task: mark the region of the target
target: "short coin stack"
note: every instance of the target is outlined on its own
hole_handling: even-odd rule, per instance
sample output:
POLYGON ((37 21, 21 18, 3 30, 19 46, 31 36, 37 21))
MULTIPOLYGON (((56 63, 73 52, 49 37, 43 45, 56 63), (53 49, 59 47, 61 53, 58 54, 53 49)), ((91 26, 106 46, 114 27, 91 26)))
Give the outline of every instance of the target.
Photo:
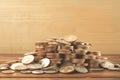
POLYGON ((112 63, 114 62, 108 61, 109 60, 105 57, 102 57, 100 51, 92 52, 94 51, 89 51, 89 49, 92 45, 89 43, 82 42, 77 40, 77 37, 73 35, 68 35, 70 36, 66 36, 63 38, 51 38, 45 41, 39 41, 35 43, 36 49, 35 47, 35 51, 31 52, 25 53, 23 58, 21 60, 17 61, 17 60, 7 63, 1 63, 0 65, 0 69, 1 73, 8 74, 18 72, 24 74, 38 74, 49 73, 49 74, 61 72, 59 73, 71 73, 76 72, 83 73, 87 73, 90 71, 104 71, 104 69, 112 70, 116 71, 114 70, 120 71, 120 65, 118 64, 112 63))

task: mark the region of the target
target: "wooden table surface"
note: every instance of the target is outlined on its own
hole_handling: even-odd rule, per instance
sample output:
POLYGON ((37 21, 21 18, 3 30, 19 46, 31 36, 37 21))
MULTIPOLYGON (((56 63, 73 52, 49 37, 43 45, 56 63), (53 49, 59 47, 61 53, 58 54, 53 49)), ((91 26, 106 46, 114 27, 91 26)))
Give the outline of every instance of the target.
MULTIPOLYGON (((120 71, 112 71, 104 70, 106 71, 96 72, 91 72, 84 74, 77 73, 67 74, 58 73, 56 74, 42 74, 38 75, 30 74, 25 74, 17 73, 17 72, 13 74, 4 74, 0 73, 0 80, 61 80, 59 79, 65 80, 69 80, 67 79, 72 80, 99 80, 103 79, 110 80, 120 80, 120 71)), ((2 54, 1 56, 0 54, 0 63, 3 63, 5 61, 17 59, 18 57, 22 57, 24 55, 12 55, 8 54, 6 55, 2 54)), ((109 60, 110 60, 112 61, 120 64, 120 55, 103 55, 109 58, 109 60)))

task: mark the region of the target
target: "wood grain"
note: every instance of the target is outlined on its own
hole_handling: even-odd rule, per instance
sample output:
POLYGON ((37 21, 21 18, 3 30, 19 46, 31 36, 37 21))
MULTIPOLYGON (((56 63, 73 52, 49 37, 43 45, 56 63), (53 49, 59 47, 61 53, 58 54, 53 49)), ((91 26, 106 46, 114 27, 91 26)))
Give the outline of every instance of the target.
POLYGON ((90 50, 95 50, 93 51, 99 50, 103 52, 104 53, 110 54, 115 53, 119 54, 120 50, 119 48, 120 46, 120 17, 120 0, 0 0, 0 53, 11 53, 15 54, 20 53, 22 54, 29 51, 34 50, 34 45, 35 41, 42 40, 53 37, 62 37, 62 36, 71 34, 79 36, 79 40, 92 43, 93 45, 92 49, 90 50))

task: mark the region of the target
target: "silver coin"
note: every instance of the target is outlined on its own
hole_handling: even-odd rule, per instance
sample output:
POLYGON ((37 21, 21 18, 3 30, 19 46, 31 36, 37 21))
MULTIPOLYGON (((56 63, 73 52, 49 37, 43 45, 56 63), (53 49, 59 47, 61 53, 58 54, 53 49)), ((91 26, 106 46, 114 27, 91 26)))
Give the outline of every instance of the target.
POLYGON ((50 65, 50 59, 46 58, 42 58, 44 59, 41 59, 39 63, 41 63, 42 67, 46 67, 50 65))
POLYGON ((58 73, 58 70, 47 70, 43 72, 46 73, 50 73, 50 74, 54 73, 58 73))
POLYGON ((32 63, 34 64, 29 64, 28 63, 27 68, 32 70, 37 69, 41 69, 42 67, 42 65, 38 63, 32 63))
POLYGON ((13 64, 9 67, 13 70, 24 70, 28 69, 27 66, 22 63, 15 63, 13 64))
POLYGON ((120 68, 108 68, 108 70, 116 71, 120 71, 120 68))
POLYGON ((45 72, 41 70, 35 70, 31 72, 34 74, 43 74, 45 72))
POLYGON ((115 65, 112 63, 108 61, 104 62, 100 64, 103 68, 109 69, 110 68, 114 68, 115 65))
POLYGON ((34 56, 32 55, 27 55, 23 57, 22 62, 24 64, 29 64, 33 62, 34 60, 34 56))
POLYGON ((9 64, 0 64, 0 70, 5 70, 9 69, 9 64))
POLYGON ((82 66, 78 66, 80 67, 75 67, 75 69, 77 72, 84 73, 88 73, 88 72, 87 68, 86 68, 82 66))
POLYGON ((27 74, 29 74, 33 72, 29 70, 23 70, 25 71, 20 71, 20 73, 27 74))

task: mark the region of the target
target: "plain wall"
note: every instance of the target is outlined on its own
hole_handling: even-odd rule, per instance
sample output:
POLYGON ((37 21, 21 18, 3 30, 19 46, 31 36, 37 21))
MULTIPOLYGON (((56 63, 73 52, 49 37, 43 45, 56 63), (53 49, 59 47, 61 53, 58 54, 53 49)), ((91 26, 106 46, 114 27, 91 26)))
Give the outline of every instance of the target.
POLYGON ((93 48, 92 46, 90 50, 97 51, 102 51, 103 54, 116 54, 116 53, 120 54, 120 0, 0 0, 0 53, 3 53, 8 54, 6 53, 16 54, 20 53, 22 54, 26 52, 33 51, 35 48, 34 44, 36 41, 45 40, 52 37, 62 37, 70 34, 78 36, 78 37, 80 41, 89 42, 93 44, 93 48))

